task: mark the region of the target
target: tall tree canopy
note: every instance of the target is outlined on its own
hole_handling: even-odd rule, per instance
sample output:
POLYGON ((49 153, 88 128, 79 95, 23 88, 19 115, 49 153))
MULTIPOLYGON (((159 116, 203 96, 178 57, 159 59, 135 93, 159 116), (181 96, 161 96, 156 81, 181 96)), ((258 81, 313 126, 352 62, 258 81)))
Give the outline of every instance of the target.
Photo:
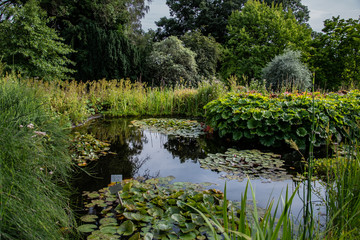
POLYGON ((4 4, 1 9, 0 28, 0 59, 7 64, 7 69, 13 70, 19 72, 28 77, 38 77, 47 80, 68 78, 67 74, 74 72, 66 66, 72 62, 67 58, 67 54, 72 52, 71 48, 63 43, 62 39, 58 36, 55 30, 47 26, 48 20, 44 11, 40 8, 35 0, 32 0, 23 5, 4 4))
POLYGON ((172 36, 162 41, 155 43, 152 51, 148 59, 149 66, 153 74, 153 83, 157 85, 174 85, 182 79, 184 80, 186 84, 194 85, 198 79, 197 66, 195 58, 196 54, 188 48, 184 47, 183 42, 176 37, 172 36))
POLYGON ((318 34, 312 43, 310 63, 313 69, 316 73, 316 84, 320 87, 328 89, 335 90, 342 86, 350 86, 351 84, 360 85, 360 19, 351 19, 345 20, 338 17, 332 17, 334 18, 325 20, 322 33, 318 34))
POLYGON ((299 23, 291 12, 284 12, 281 6, 269 6, 256 0, 249 0, 244 6, 242 10, 233 12, 229 19, 228 29, 229 33, 229 39, 226 44, 227 50, 226 55, 222 69, 222 74, 224 78, 235 75, 239 78, 243 76, 251 78, 260 78, 262 68, 276 56, 282 53, 286 48, 303 51, 307 49, 308 44, 311 40, 311 30, 304 25, 299 23))
MULTIPOLYGON (((163 17, 156 23, 158 27, 157 34, 158 38, 162 39, 169 36, 180 36, 189 31, 200 30, 203 35, 207 36, 210 34, 220 43, 225 43, 227 32, 226 27, 228 24, 228 18, 234 10, 241 10, 247 0, 194 0, 190 1, 186 0, 167 0, 166 2, 170 9, 170 18, 163 17)), ((309 18, 309 12, 306 6, 302 5, 300 0, 264 0, 270 7, 274 1, 275 4, 282 4, 285 11, 293 10, 292 11, 300 23, 306 22, 309 18)))
POLYGON ((211 36, 206 36, 202 35, 198 30, 194 32, 189 32, 180 38, 184 43, 187 48, 189 48, 196 53, 195 59, 198 67, 198 71, 199 75, 205 78, 211 78, 215 76, 218 64, 220 60, 222 54, 221 45, 215 41, 215 39, 211 36))
MULTIPOLYGON (((76 70, 75 78, 79 80, 83 80, 103 78, 122 78, 127 77, 136 78, 140 77, 144 61, 140 61, 142 51, 137 48, 134 43, 133 38, 140 31, 140 20, 148 9, 146 3, 152 0, 83 0, 79 1, 67 0, 31 0, 38 2, 51 18, 51 22, 47 21, 48 25, 57 30, 64 39, 76 52, 70 56, 70 59, 76 63, 74 70, 76 70)), ((30 0, 9 0, 2 3, 4 5, 22 5, 30 0)))

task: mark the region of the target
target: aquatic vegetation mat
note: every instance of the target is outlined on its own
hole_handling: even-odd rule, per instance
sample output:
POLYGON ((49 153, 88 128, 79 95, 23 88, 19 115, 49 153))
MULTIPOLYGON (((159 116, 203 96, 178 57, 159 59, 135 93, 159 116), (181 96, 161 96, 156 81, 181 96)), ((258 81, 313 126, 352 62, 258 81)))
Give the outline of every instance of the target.
POLYGON ((198 122, 194 120, 177 119, 167 118, 148 118, 150 119, 136 120, 132 121, 132 125, 138 127, 142 129, 148 129, 151 131, 158 132, 169 135, 181 136, 188 137, 197 137, 200 135, 205 134, 203 125, 198 122))
POLYGON ((110 148, 110 144, 96 139, 93 135, 89 134, 80 134, 79 132, 75 132, 73 136, 71 136, 71 140, 70 153, 73 160, 80 166, 87 166, 88 162, 98 160, 100 157, 113 152, 109 152, 110 148))
POLYGON ((263 181, 280 181, 289 179, 293 176, 287 174, 285 167, 283 169, 284 161, 279 158, 282 156, 274 153, 267 153, 256 150, 241 150, 229 149, 224 153, 209 154, 205 159, 199 159, 202 168, 209 169, 220 172, 224 172, 221 177, 231 180, 235 180, 242 181, 249 176, 251 179, 263 179, 263 181))
MULTIPOLYGON (((86 239, 123 239, 127 237, 133 239, 214 239, 213 233, 199 213, 189 206, 191 206, 204 212, 209 218, 209 214, 221 218, 223 211, 224 197, 223 193, 217 190, 204 190, 204 186, 211 186, 211 183, 196 184, 185 182, 177 182, 170 184, 174 177, 150 179, 144 182, 140 182, 136 180, 126 180, 121 183, 122 190, 118 191, 112 191, 113 186, 101 190, 97 192, 84 192, 83 196, 87 198, 85 206, 89 213, 81 218, 83 224, 78 227, 78 230, 88 235, 86 239)), ((238 209, 236 203, 230 201, 226 201, 227 204, 226 209, 238 209)))

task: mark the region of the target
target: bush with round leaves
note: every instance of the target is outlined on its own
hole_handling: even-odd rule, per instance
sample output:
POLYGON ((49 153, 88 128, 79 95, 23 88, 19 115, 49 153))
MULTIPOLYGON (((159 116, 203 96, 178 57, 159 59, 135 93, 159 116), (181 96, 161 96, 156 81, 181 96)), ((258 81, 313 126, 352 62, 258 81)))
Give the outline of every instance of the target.
POLYGON ((311 73, 305 64, 301 62, 301 52, 297 51, 287 50, 282 54, 275 57, 272 61, 268 63, 266 67, 262 69, 263 75, 263 79, 266 79, 269 88, 276 91, 283 90, 294 90, 305 91, 311 87, 311 73))

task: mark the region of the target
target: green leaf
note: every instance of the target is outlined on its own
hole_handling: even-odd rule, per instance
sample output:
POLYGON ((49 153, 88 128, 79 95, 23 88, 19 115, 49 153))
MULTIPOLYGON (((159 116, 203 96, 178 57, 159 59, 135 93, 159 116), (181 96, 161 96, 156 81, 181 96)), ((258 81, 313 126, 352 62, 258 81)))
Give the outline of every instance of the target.
POLYGON ((97 230, 97 226, 94 224, 85 224, 80 226, 76 229, 79 231, 85 233, 93 232, 96 228, 97 230))
POLYGON ((117 233, 121 234, 122 235, 127 236, 131 235, 135 231, 135 227, 134 223, 130 220, 126 220, 128 221, 123 222, 118 229, 117 233))
POLYGON ((233 134, 233 139, 236 141, 240 140, 243 136, 243 133, 240 131, 234 131, 233 134))
POLYGON ((254 119, 251 119, 247 121, 247 127, 250 129, 254 129, 260 126, 261 126, 261 122, 254 119))
POLYGON ((186 220, 187 219, 180 214, 174 214, 170 216, 172 217, 171 218, 177 222, 180 223, 184 223, 186 220))
POLYGON ((86 222, 95 222, 98 217, 97 215, 84 215, 86 216, 82 216, 80 219, 81 221, 86 222))
POLYGON ((307 130, 303 127, 301 127, 297 129, 296 132, 298 136, 303 137, 307 135, 308 134, 307 130))

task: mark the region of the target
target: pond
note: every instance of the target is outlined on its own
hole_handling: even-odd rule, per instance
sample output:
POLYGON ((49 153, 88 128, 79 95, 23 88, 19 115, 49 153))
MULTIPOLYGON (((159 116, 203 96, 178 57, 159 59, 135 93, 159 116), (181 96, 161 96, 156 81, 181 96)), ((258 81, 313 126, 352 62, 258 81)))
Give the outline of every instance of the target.
MULTIPOLYGON (((245 142, 241 144, 232 142, 227 139, 221 139, 214 134, 209 133, 196 136, 175 136, 138 126, 134 126, 134 119, 128 118, 107 119, 101 118, 92 121, 84 126, 76 128, 75 131, 93 134, 96 138, 110 143, 110 151, 114 153, 102 157, 97 161, 88 165, 85 171, 77 177, 76 185, 79 191, 96 191, 107 186, 113 180, 119 177, 123 179, 142 177, 148 178, 173 176, 177 182, 185 182, 200 183, 204 182, 213 183, 211 187, 222 191, 226 181, 227 187, 227 196, 230 200, 239 201, 247 183, 246 176, 250 178, 254 189, 258 206, 264 209, 272 198, 276 203, 280 196, 285 196, 286 187, 291 194, 299 184, 301 185, 292 205, 292 214, 300 219, 303 206, 302 195, 303 188, 300 182, 296 180, 297 172, 301 172, 301 168, 298 163, 301 155, 288 149, 265 149, 250 143, 245 142), (244 163, 250 163, 247 159, 251 159, 252 155, 256 157, 262 154, 275 157, 275 166, 271 166, 265 169, 258 166, 262 163, 253 163, 248 170, 241 173, 232 174, 224 167, 205 166, 207 161, 212 160, 220 162, 230 158, 237 158, 244 163), (243 150, 248 150, 246 157, 239 157, 243 150), (284 166, 277 166, 279 159, 283 160, 284 166), (253 170, 259 168, 259 171, 253 170)), ((317 207, 313 211, 318 214, 324 213, 325 209, 320 203, 324 190, 320 181, 314 181, 312 199, 317 207)))

